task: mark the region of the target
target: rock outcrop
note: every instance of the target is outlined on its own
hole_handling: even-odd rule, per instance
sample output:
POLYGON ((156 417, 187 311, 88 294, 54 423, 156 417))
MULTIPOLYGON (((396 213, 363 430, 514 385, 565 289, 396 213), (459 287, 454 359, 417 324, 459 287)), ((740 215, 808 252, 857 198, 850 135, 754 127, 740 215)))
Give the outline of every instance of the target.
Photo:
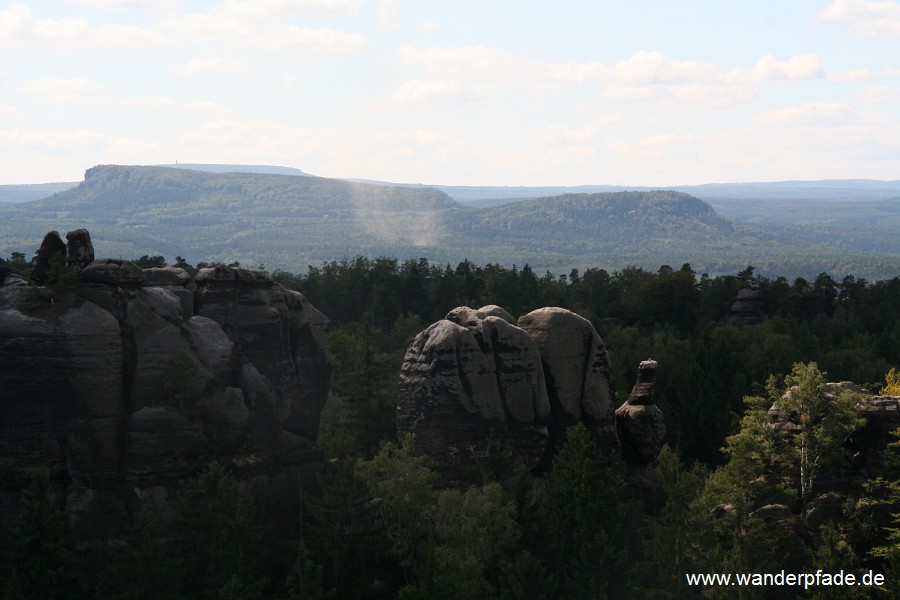
MULTIPOLYGON (((263 518, 286 534, 273 511, 287 518, 291 501, 298 502, 300 485, 312 482, 323 461, 315 445, 319 416, 328 393, 331 371, 325 349, 326 318, 302 296, 253 271, 223 267, 200 271, 194 284, 182 269, 154 269, 147 273, 128 261, 109 259, 85 263, 74 291, 61 292, 33 286, 5 285, 0 290, 0 527, 13 522, 19 495, 37 469, 48 468, 67 505, 73 528, 80 540, 117 536, 143 508, 161 513, 170 509, 187 480, 212 459, 229 465, 246 490, 259 491, 255 498, 263 518)), ((51 231, 38 254, 37 272, 46 274, 50 256, 66 251, 58 235, 51 231)), ((73 267, 89 257, 83 243, 71 254, 73 267)), ((75 231, 67 238, 90 241, 87 232, 75 231)))
POLYGON ((67 233, 66 237, 67 241, 66 247, 67 265, 73 268, 74 270, 79 271, 89 264, 94 261, 94 250, 88 230, 84 229, 78 229, 67 233))
POLYGON ((489 455, 492 442, 507 442, 511 452, 530 468, 536 467, 545 454, 548 437, 546 426, 551 412, 538 349, 534 341, 523 331, 502 318, 462 307, 449 312, 446 319, 436 322, 418 335, 407 351, 401 371, 397 413, 398 430, 401 436, 414 432, 419 447, 448 484, 463 481, 472 476, 479 460, 489 455))
POLYGON ((554 449, 564 440, 568 429, 583 422, 591 432, 603 460, 607 460, 618 450, 619 444, 616 428, 615 409, 615 394, 611 379, 609 358, 604 342, 589 321, 572 312, 561 308, 549 307, 536 310, 518 319, 518 326, 534 340, 539 350, 553 416, 550 427, 554 449))
POLYGON ((617 426, 623 459, 631 469, 637 491, 648 507, 653 508, 661 506, 664 500, 659 480, 657 456, 665 443, 666 430, 662 411, 654 404, 654 380, 658 365, 656 361, 649 359, 640 363, 636 382, 628 399, 616 411, 617 426))
POLYGON ((449 484, 467 480, 479 460, 492 452, 491 439, 507 444, 511 452, 529 469, 546 469, 569 429, 582 422, 592 433, 604 461, 619 449, 613 405, 614 393, 610 380, 608 355, 602 340, 588 321, 566 309, 542 308, 520 318, 517 323, 503 308, 492 305, 477 309, 458 307, 420 333, 407 350, 401 372, 397 416, 399 434, 415 433, 418 447, 449 484))
POLYGON ((730 308, 729 315, 727 319, 728 323, 736 325, 751 325, 760 323, 765 320, 764 304, 763 300, 764 296, 763 292, 757 288, 746 288, 739 291, 736 300, 730 308))
POLYGON ((39 283, 44 283, 50 273, 51 261, 54 256, 60 256, 64 259, 66 255, 66 247, 57 231, 50 231, 44 237, 35 257, 31 275, 34 280, 39 283))

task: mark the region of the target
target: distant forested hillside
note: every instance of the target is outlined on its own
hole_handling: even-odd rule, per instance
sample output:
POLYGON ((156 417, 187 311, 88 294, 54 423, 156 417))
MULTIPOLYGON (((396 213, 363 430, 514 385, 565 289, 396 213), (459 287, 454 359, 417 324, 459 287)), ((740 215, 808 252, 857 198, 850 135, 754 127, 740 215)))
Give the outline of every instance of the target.
POLYGON ((677 265, 690 262, 696 270, 713 274, 735 272, 753 263, 762 273, 810 277, 824 271, 840 276, 850 273, 874 279, 894 276, 900 269, 900 245, 886 229, 878 237, 861 235, 864 227, 823 236, 820 229, 784 224, 747 224, 721 216, 711 205, 689 194, 668 190, 573 194, 532 199, 481 210, 458 202, 438 189, 426 187, 395 187, 308 176, 249 173, 218 173, 162 167, 98 166, 88 170, 82 184, 42 200, 0 207, 0 255, 18 251, 30 256, 48 230, 90 229, 100 255, 126 256, 186 254, 190 260, 261 265, 299 272, 326 261, 355 257, 427 258, 434 262, 455 264, 464 259, 485 263, 515 264, 562 273, 572 268, 677 265))

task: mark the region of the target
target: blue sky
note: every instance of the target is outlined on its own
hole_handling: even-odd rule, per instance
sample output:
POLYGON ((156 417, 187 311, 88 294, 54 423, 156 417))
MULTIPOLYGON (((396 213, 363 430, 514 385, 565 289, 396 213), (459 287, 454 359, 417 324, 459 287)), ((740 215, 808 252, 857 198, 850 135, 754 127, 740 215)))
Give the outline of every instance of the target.
POLYGON ((768 2, 537 1, 269 0, 242 1, 116 0, 0 3, 0 184, 79 180, 93 164, 232 163, 289 165, 317 175, 408 182, 483 185, 669 185, 713 182, 843 178, 900 179, 900 2, 859 0, 768 2))

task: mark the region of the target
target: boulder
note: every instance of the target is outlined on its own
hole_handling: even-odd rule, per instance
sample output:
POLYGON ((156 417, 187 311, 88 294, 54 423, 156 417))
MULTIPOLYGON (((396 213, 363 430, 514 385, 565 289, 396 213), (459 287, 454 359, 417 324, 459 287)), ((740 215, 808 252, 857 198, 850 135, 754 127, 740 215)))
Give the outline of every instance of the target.
POLYGON ((243 439, 248 430, 249 422, 249 412, 245 403, 242 389, 227 387, 206 396, 195 404, 194 409, 201 417, 204 432, 211 442, 218 447, 225 447, 235 445, 243 439))
POLYGON ((138 287, 143 284, 144 278, 143 270, 132 262, 122 259, 113 259, 109 258, 91 262, 80 271, 80 280, 85 283, 95 283, 125 288, 138 287))
POLYGON ((143 269, 144 278, 143 285, 148 287, 153 286, 159 287, 168 286, 184 286, 190 279, 190 275, 184 269, 177 267, 169 267, 157 268, 156 267, 143 269))
POLYGON ((94 250, 88 230, 84 229, 77 229, 67 233, 66 236, 67 241, 66 250, 67 265, 72 268, 77 272, 81 270, 89 264, 94 261, 94 250))
POLYGON ((517 324, 516 319, 511 314, 501 307, 493 304, 482 307, 477 311, 486 317, 491 316, 500 318, 513 325, 517 324))

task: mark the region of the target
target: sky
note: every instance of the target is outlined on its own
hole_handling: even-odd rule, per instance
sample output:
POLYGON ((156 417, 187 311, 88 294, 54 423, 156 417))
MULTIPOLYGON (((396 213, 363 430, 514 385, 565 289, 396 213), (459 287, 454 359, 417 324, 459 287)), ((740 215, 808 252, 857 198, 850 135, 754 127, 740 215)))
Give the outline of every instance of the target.
POLYGON ((235 163, 291 166, 319 176, 452 185, 568 185, 591 184, 662 186, 707 183, 851 178, 900 179, 900 2, 859 0, 724 1, 485 0, 93 0, 0 2, 0 184, 80 181, 86 168, 99 164, 235 163))

